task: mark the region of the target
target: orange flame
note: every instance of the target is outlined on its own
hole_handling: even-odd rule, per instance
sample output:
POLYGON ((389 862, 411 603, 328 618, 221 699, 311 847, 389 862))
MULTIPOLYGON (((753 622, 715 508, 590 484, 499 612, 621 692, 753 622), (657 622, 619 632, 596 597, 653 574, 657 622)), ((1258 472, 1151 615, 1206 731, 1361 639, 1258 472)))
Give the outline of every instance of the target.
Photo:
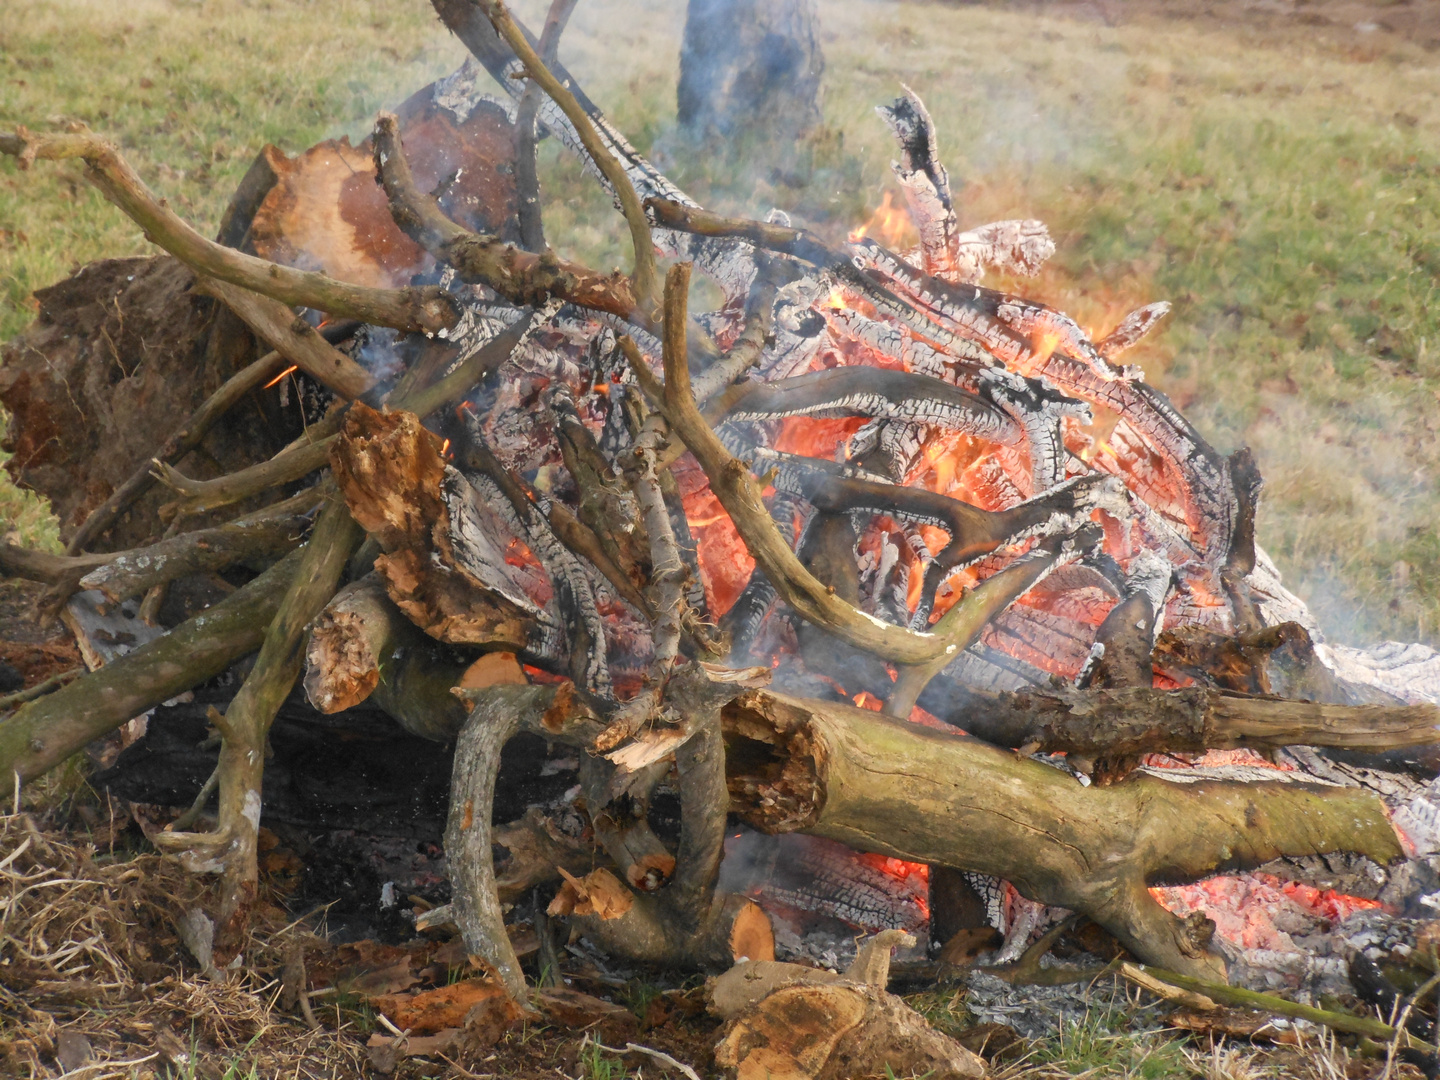
POLYGON ((904 246, 912 246, 918 237, 905 207, 897 204, 891 191, 885 190, 881 204, 867 221, 848 235, 851 243, 857 242, 869 236, 874 238, 887 248, 896 248, 904 246))
POLYGON ((264 385, 263 389, 267 389, 277 384, 289 375, 298 370, 298 365, 291 365, 276 376, 269 382, 264 385))
POLYGON ((1031 349, 1033 356, 1033 363, 1042 364, 1049 359, 1062 340, 1060 333, 1048 328, 1038 328, 1033 336, 1031 349))

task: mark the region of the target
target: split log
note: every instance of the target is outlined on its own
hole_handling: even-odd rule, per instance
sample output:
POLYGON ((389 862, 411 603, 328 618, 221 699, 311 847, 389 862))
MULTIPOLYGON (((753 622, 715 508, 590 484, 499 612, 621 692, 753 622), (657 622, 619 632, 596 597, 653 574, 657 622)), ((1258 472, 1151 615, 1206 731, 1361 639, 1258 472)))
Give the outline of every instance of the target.
POLYGON ((171 631, 53 693, 29 704, 0 723, 0 795, 10 795, 16 778, 23 782, 43 774, 92 741, 158 704, 224 671, 236 660, 258 648, 301 561, 297 551, 220 602, 171 631))
MULTIPOLYGON (((1033 568, 1023 561, 981 583, 924 633, 886 623, 847 603, 813 576, 803 565, 776 526, 762 500, 760 486, 744 463, 733 457, 699 412, 692 390, 681 331, 680 341, 665 350, 665 381, 663 388, 643 362, 630 367, 647 394, 659 404, 672 429, 693 453, 752 556, 781 596, 800 616, 824 628, 844 642, 895 662, 907 671, 905 694, 917 696, 933 674, 975 641, 987 621, 1015 599, 1033 568)), ((683 272, 673 291, 683 296, 690 264, 681 263, 675 269, 683 272)))
POLYGON ((1198 687, 1169 691, 1135 687, 1081 692, 1039 689, 995 694, 976 691, 965 693, 963 703, 941 717, 977 737, 1000 747, 1108 758, 1132 758, 1142 754, 1246 748, 1270 750, 1293 744, 1376 751, 1440 743, 1440 709, 1435 706, 1334 705, 1251 696, 1198 687))
POLYGON ((342 437, 333 445, 332 464, 335 477, 357 521, 378 540, 384 553, 374 562, 392 600, 408 618, 432 637, 447 642, 518 652, 528 649, 538 634, 535 610, 520 596, 502 594, 495 586, 505 579, 481 580, 456 555, 457 542, 446 488, 465 482, 444 464, 438 439, 411 412, 379 413, 359 403, 350 409, 342 437))
POLYGON ((1109 931, 1136 956, 1177 971, 1223 979, 1224 963, 1208 946, 1213 924, 1179 919, 1166 911, 1147 891, 1152 883, 1193 881, 1223 869, 1252 868, 1279 856, 1355 851, 1384 866, 1403 852, 1378 798, 1371 792, 1290 782, 1177 784, 1140 774, 1108 788, 1083 787, 1059 771, 967 737, 952 736, 864 710, 752 689, 722 709, 732 807, 755 826, 769 832, 804 831, 892 857, 968 870, 1009 880, 1028 899, 1081 912, 1109 931))

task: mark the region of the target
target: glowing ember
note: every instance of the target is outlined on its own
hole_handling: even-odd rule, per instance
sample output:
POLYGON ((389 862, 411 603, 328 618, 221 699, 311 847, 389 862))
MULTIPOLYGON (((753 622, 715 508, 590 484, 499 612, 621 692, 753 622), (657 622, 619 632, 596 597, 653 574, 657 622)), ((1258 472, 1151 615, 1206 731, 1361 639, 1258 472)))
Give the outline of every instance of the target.
POLYGON ((1199 910, 1215 921, 1218 935, 1241 948, 1296 952, 1295 936, 1325 930, 1358 911, 1382 909, 1381 903, 1263 874, 1219 875, 1191 885, 1151 888, 1150 893, 1168 910, 1182 917, 1199 910))

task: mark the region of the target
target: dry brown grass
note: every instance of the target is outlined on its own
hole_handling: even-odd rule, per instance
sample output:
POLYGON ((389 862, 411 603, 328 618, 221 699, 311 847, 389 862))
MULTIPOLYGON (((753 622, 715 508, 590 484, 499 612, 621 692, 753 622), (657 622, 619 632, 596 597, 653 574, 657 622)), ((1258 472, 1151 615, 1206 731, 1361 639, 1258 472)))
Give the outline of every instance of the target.
POLYGON ((363 1047, 357 1039, 329 1030, 314 1031, 277 1007, 280 971, 290 948, 313 937, 296 925, 254 931, 243 941, 235 968, 207 978, 181 947, 176 921, 206 898, 205 883, 159 855, 101 851, 66 834, 43 831, 29 815, 0 816, 0 1076, 41 1078, 61 1075, 56 1056, 61 1034, 84 1035, 94 1052, 84 1080, 164 1075, 239 1080, 248 1077, 307 1077, 321 1080, 362 1075, 363 1047))

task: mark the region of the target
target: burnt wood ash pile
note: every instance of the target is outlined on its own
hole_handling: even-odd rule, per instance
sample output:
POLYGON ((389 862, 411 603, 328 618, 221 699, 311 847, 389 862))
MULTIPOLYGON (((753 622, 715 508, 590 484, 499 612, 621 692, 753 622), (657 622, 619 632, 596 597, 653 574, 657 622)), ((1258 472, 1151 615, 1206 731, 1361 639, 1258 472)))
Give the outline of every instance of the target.
POLYGON ((214 775, 185 821, 150 838, 199 873, 219 874, 216 917, 234 927, 254 900, 261 820, 277 810, 265 741, 297 685, 320 715, 376 707, 412 736, 455 747, 443 849, 463 941, 518 998, 526 985, 502 908, 563 879, 551 909, 605 954, 631 961, 710 969, 843 940, 845 929, 927 931, 942 958, 962 937, 998 963, 1031 963, 1086 918, 1138 960, 1184 975, 1320 993, 1344 982, 1356 955, 1411 953, 1440 893, 1440 787, 1435 786, 1440 657, 1419 645, 1356 649, 1328 642, 1254 540, 1261 478, 1247 450, 1222 456, 1124 356, 1169 310, 1146 304, 1102 337, 1041 302, 986 287, 987 275, 1035 272, 1055 249, 1040 221, 962 226, 929 113, 911 90, 878 111, 898 142, 895 171, 921 244, 896 253, 863 236, 834 245, 773 211, 762 222, 721 217, 697 205, 630 146, 553 58, 562 16, 535 42, 499 5, 435 2, 475 59, 380 120, 370 140, 257 160, 217 244, 200 237, 153 196, 110 144, 88 132, 0 135, 0 149, 27 163, 79 157, 93 182, 171 255, 87 298, 75 282, 41 296, 43 323, 7 352, 1 380, 17 477, 56 498, 70 547, 65 557, 6 548, 4 571, 47 584, 43 606, 71 626, 93 671, 0 720, 0 775, 29 781, 101 737, 216 677, 258 650, 233 695, 206 706, 214 775), (570 148, 614 197, 634 241, 633 272, 605 274, 562 258, 537 235, 538 190, 525 188, 538 128, 570 148), (63 349, 74 374, 93 364, 105 302, 130 295, 131 276, 159 282, 133 303, 175 311, 185 334, 110 390, 90 378, 78 403, 35 357, 63 349), (515 738, 559 780, 542 801, 514 794, 515 738), (140 409, 161 446, 97 445, 90 411, 113 428, 140 409), (692 270, 719 287, 715 311, 687 312, 692 270))

